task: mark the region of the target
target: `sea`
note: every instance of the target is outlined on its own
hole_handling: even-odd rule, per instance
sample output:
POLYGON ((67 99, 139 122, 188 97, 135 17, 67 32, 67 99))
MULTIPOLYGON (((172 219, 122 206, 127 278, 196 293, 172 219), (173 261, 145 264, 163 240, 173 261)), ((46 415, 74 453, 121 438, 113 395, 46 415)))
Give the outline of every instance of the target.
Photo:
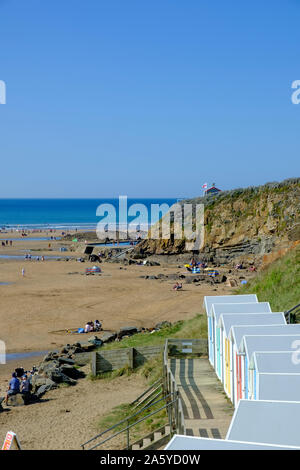
POLYGON ((136 199, 123 197, 121 201, 120 198, 108 199, 0 199, 0 230, 44 230, 53 229, 66 231, 75 229, 79 230, 92 231, 96 229, 98 223, 106 224, 115 221, 121 230, 122 224, 132 222, 139 215, 141 224, 141 230, 147 229, 149 225, 157 222, 161 216, 165 214, 171 206, 179 200, 174 198, 144 199, 138 198, 136 199), (157 204, 163 210, 157 211, 157 204), (127 220, 123 219, 127 213, 127 220))

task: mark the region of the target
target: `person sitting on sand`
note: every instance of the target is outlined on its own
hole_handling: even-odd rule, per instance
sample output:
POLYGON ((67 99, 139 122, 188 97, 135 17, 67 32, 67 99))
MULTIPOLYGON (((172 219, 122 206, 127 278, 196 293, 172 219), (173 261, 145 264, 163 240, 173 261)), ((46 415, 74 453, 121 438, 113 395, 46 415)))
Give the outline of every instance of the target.
POLYGON ((25 373, 22 377, 21 386, 21 393, 23 396, 25 406, 30 400, 30 391, 31 385, 29 380, 26 374, 25 373))
POLYGON ((8 398, 13 395, 20 393, 20 382, 17 376, 16 372, 15 371, 12 375, 12 378, 9 383, 9 388, 6 395, 5 400, 6 405, 8 405, 8 398))
POLYGON ((94 327, 94 331, 100 331, 102 328, 102 324, 98 321, 100 320, 95 320, 94 327))
POLYGON ((182 284, 177 282, 176 283, 173 287, 173 290, 177 291, 181 289, 182 289, 182 284))
POLYGON ((196 266, 197 263, 196 262, 194 258, 192 258, 190 262, 190 264, 192 267, 192 268, 196 266))
POLYGON ((92 326, 91 328, 90 322, 87 322, 86 326, 85 324, 85 330, 84 328, 85 333, 88 333, 92 331, 92 326))

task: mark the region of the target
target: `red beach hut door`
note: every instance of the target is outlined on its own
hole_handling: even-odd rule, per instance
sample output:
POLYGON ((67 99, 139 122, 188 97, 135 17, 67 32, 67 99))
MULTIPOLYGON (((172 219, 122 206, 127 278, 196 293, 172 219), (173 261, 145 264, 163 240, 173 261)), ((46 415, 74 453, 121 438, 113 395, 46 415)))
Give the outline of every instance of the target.
POLYGON ((242 397, 242 383, 241 362, 241 356, 238 356, 236 352, 236 364, 237 382, 237 403, 242 397))

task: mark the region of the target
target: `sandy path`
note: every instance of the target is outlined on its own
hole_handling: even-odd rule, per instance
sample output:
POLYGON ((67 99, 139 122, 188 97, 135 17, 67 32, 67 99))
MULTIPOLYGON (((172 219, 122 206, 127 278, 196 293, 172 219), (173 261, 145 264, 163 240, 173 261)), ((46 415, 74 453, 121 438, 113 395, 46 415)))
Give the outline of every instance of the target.
MULTIPOLYGON (((4 439, 7 431, 12 430, 16 432, 24 449, 42 450, 49 449, 79 449, 81 444, 95 435, 100 431, 97 425, 101 417, 109 412, 113 407, 123 403, 129 403, 145 390, 147 386, 146 382, 141 376, 133 375, 129 377, 119 377, 112 381, 102 380, 92 382, 87 379, 81 379, 75 387, 66 387, 48 392, 44 397, 45 401, 39 404, 34 404, 23 407, 14 408, 0 413, 0 444, 4 439)), ((112 448, 117 444, 113 439, 106 448, 112 448)))

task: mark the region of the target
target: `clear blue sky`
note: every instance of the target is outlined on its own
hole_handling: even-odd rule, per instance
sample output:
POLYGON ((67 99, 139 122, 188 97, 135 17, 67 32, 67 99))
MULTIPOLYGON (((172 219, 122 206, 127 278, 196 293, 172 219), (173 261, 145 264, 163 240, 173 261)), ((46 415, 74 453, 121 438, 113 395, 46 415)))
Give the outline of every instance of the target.
POLYGON ((0 0, 0 78, 7 84, 7 105, 0 105, 0 197, 117 197, 120 193, 133 197, 189 197, 201 194, 201 184, 214 182, 222 189, 253 185, 300 175, 299 151, 300 105, 291 104, 291 83, 300 78, 299 46, 300 42, 300 0, 294 0, 74 0, 0 0))

